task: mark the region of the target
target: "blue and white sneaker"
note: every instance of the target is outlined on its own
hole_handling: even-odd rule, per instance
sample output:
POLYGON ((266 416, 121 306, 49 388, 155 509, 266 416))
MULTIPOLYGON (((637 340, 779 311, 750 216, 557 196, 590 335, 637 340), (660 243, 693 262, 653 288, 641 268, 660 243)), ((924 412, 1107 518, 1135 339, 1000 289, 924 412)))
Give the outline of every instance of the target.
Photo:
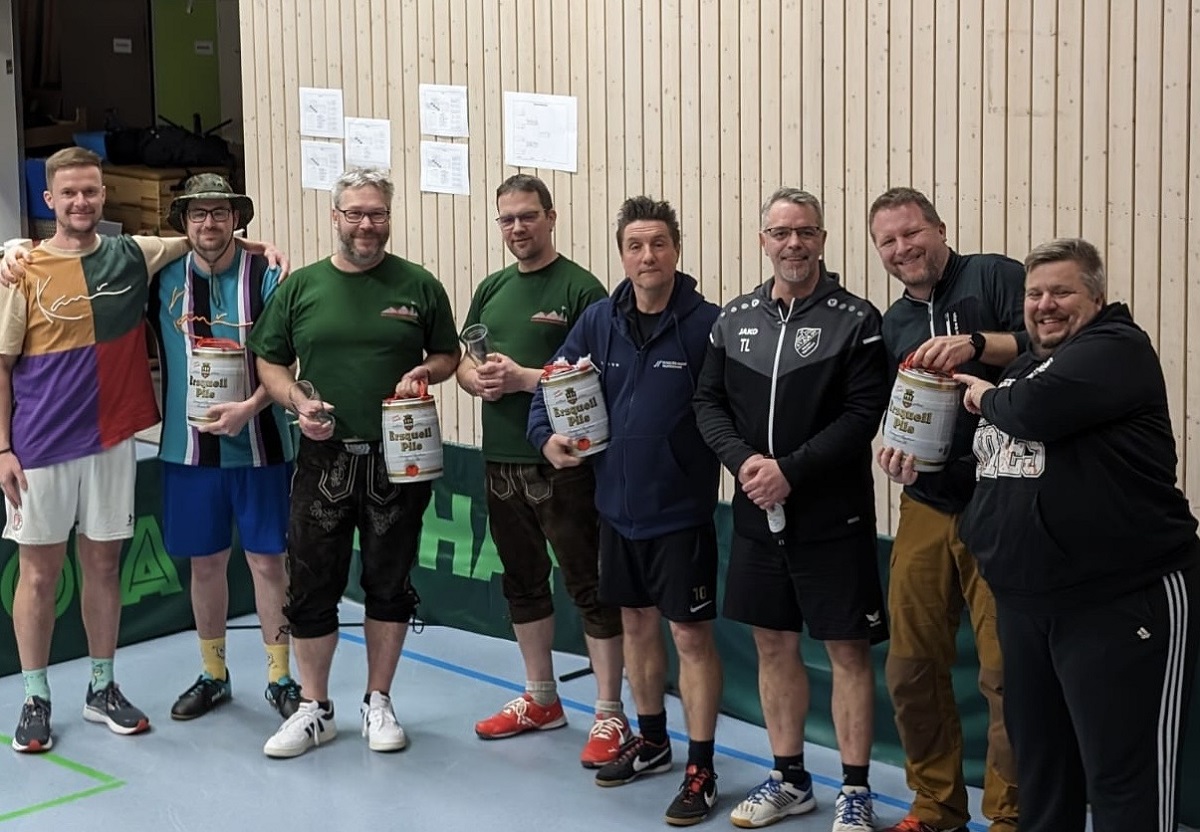
POLYGON ((806 774, 804 783, 798 786, 784 781, 781 771, 772 770, 765 781, 753 790, 732 810, 730 818, 733 825, 742 828, 757 828, 772 824, 790 815, 805 814, 816 809, 817 805, 812 788, 811 776, 806 774))
POLYGON ((874 832, 875 826, 872 797, 868 788, 854 786, 843 786, 836 800, 835 815, 832 832, 874 832))

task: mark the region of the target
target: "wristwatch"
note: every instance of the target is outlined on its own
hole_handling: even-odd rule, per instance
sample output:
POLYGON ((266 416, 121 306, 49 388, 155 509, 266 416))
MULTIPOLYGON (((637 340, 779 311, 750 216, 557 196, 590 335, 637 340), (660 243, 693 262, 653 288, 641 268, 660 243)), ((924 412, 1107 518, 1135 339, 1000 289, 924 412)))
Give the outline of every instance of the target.
POLYGON ((970 334, 970 342, 973 348, 972 361, 979 361, 985 349, 986 341, 985 335, 981 332, 977 331, 970 334))

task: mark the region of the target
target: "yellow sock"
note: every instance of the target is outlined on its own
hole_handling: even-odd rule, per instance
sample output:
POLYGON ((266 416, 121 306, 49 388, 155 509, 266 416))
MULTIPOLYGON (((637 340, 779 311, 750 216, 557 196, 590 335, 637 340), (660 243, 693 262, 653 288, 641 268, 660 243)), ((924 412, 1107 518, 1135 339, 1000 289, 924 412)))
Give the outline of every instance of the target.
POLYGON ((276 683, 290 675, 290 659, 289 646, 287 642, 277 644, 263 643, 267 656, 267 671, 269 683, 276 683))
POLYGON ((204 671, 214 679, 221 681, 227 679, 226 659, 226 641, 224 637, 213 639, 200 639, 200 649, 203 667, 204 671))

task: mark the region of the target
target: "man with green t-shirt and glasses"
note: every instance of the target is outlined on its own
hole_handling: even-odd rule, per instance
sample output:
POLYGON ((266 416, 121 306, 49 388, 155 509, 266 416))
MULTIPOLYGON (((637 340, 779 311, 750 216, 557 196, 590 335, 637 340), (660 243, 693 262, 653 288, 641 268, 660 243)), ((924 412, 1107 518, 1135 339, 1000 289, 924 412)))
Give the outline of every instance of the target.
POLYGON ((431 497, 431 483, 397 484, 389 482, 381 449, 383 400, 393 395, 409 396, 450 376, 459 362, 459 349, 450 304, 444 288, 425 268, 386 252, 394 186, 381 171, 356 169, 343 174, 334 185, 332 219, 338 243, 335 255, 299 270, 277 290, 253 330, 247 345, 256 354, 260 381, 275 401, 296 411, 301 435, 296 458, 288 536, 288 603, 285 609, 302 686, 300 707, 264 745, 268 757, 294 757, 337 736, 328 680, 338 636, 338 604, 347 582, 356 529, 359 536, 365 609, 367 683, 361 711, 362 733, 372 751, 400 751, 408 741, 393 712, 390 690, 409 622, 419 599, 409 577, 418 552, 423 515, 431 497), (298 360, 300 380, 288 368, 298 360))
POLYGON ((483 739, 501 739, 532 730, 547 730, 567 725, 562 704, 557 694, 551 652, 555 629, 550 583, 552 563, 545 544, 552 545, 568 592, 582 617, 587 646, 597 683, 596 716, 580 758, 584 767, 597 768, 613 760, 630 731, 621 700, 622 632, 619 609, 598 603, 598 520, 594 502, 595 480, 590 464, 557 470, 525 439, 528 412, 545 364, 551 362, 584 309, 607 296, 606 288, 590 273, 556 251, 553 241, 556 214, 548 187, 537 177, 519 174, 506 179, 497 190, 497 224, 515 263, 487 277, 476 290, 464 326, 486 325, 489 351, 481 363, 465 357, 456 372, 459 385, 467 392, 482 399, 483 454, 486 462, 487 503, 491 533, 504 569, 502 584, 524 665, 527 690, 494 715, 475 724, 476 734, 483 739))

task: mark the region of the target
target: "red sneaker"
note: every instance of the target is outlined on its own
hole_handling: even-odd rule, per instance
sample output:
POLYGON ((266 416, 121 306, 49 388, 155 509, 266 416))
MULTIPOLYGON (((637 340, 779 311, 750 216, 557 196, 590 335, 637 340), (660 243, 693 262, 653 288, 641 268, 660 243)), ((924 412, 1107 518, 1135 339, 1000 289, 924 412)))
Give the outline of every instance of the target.
POLYGON ((497 714, 476 723, 475 730, 480 739, 500 739, 509 737, 531 730, 549 730, 565 726, 567 722, 561 702, 558 698, 550 706, 542 706, 536 703, 529 694, 525 694, 507 703, 497 714))
POLYGON ((931 825, 920 820, 912 815, 908 815, 901 821, 893 826, 888 827, 882 832, 966 832, 966 827, 956 827, 950 830, 939 830, 931 825))
POLYGON ((586 768, 599 768, 616 759, 620 749, 632 736, 627 718, 622 714, 603 716, 598 714, 590 731, 588 739, 581 754, 581 764, 586 768))

